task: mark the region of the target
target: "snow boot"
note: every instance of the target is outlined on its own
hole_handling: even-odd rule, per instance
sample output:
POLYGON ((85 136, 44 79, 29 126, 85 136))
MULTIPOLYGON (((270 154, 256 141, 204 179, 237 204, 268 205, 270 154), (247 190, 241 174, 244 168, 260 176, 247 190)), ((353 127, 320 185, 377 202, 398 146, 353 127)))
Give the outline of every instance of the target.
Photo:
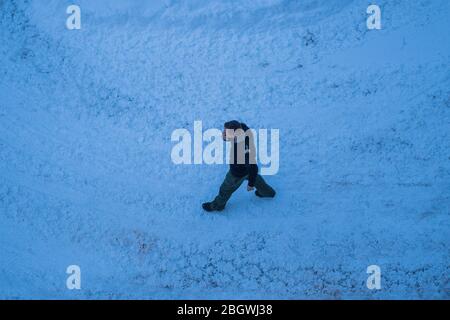
POLYGON ((208 212, 218 211, 222 211, 224 209, 217 209, 212 206, 212 202, 207 202, 202 204, 203 209, 208 212))
POLYGON ((271 194, 270 194, 266 196, 262 195, 258 190, 255 191, 255 195, 258 197, 263 198, 273 198, 275 195, 276 194, 274 190, 272 188, 272 190, 271 194))

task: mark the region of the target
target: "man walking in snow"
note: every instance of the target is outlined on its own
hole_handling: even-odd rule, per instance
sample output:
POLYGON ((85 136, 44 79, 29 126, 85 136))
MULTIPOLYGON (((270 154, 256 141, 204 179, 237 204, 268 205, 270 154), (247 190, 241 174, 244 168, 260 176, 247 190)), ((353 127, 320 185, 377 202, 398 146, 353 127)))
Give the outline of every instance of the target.
POLYGON ((233 193, 240 187, 244 180, 248 180, 247 191, 253 191, 256 187, 255 195, 259 197, 273 198, 276 193, 274 189, 267 184, 258 172, 258 167, 256 163, 256 153, 253 133, 245 123, 241 123, 238 121, 234 120, 225 123, 222 135, 224 140, 232 143, 230 151, 230 169, 219 189, 219 193, 212 202, 207 202, 202 204, 203 209, 209 212, 216 211, 222 211, 233 193))

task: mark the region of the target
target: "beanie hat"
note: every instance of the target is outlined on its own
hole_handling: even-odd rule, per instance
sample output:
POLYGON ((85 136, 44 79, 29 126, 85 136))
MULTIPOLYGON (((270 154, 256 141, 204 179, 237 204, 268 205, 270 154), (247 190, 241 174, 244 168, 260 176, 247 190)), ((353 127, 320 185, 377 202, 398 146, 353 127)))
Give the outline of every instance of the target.
POLYGON ((226 130, 227 129, 231 129, 233 130, 242 129, 242 126, 240 122, 236 120, 232 120, 232 121, 225 122, 224 126, 226 130))

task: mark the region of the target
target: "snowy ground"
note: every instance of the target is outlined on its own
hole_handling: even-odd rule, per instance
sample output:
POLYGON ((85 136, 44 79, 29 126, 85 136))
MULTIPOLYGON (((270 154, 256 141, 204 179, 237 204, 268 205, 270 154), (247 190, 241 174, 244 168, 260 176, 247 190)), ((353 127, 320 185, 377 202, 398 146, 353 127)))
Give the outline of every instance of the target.
POLYGON ((450 299, 450 239, 449 228, 450 200, 450 2, 446 0, 376 0, 382 11, 382 31, 368 31, 366 25, 368 1, 352 0, 137 1, 77 0, 82 12, 82 30, 66 30, 66 8, 72 1, 55 0, 29 1, 0 0, 0 298, 267 298, 450 299), (171 160, 171 132, 178 127, 193 131, 193 120, 202 120, 205 128, 219 127, 235 117, 255 128, 280 128, 280 172, 266 179, 279 192, 274 200, 261 200, 240 188, 221 214, 206 215, 200 203, 214 198, 227 166, 175 166, 171 160), (67 290, 65 268, 74 263, 82 269, 82 290, 67 290), (382 290, 370 291, 366 286, 366 266, 378 264, 382 272, 382 290))

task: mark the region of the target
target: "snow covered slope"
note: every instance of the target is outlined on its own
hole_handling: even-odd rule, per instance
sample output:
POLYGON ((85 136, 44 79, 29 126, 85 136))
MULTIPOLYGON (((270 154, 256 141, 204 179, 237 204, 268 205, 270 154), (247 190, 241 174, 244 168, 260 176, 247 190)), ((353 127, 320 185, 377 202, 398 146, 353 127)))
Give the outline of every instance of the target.
POLYGON ((124 1, 80 0, 82 30, 66 30, 66 9, 73 1, 54 0, 30 1, 0 0, 0 298, 345 298, 449 298, 450 136, 450 2, 446 0, 376 0, 382 11, 382 30, 366 30, 366 0, 124 1), (280 172, 266 180, 278 191, 276 199, 264 201, 240 188, 223 213, 205 215, 200 204, 214 197, 227 170, 227 166, 177 166, 172 163, 170 133, 180 127, 192 131, 194 120, 202 120, 205 128, 218 127, 235 117, 255 128, 280 128, 280 172), (73 263, 82 269, 82 290, 66 289, 66 268, 73 263), (379 264, 382 274, 382 290, 368 290, 366 267, 379 264))

